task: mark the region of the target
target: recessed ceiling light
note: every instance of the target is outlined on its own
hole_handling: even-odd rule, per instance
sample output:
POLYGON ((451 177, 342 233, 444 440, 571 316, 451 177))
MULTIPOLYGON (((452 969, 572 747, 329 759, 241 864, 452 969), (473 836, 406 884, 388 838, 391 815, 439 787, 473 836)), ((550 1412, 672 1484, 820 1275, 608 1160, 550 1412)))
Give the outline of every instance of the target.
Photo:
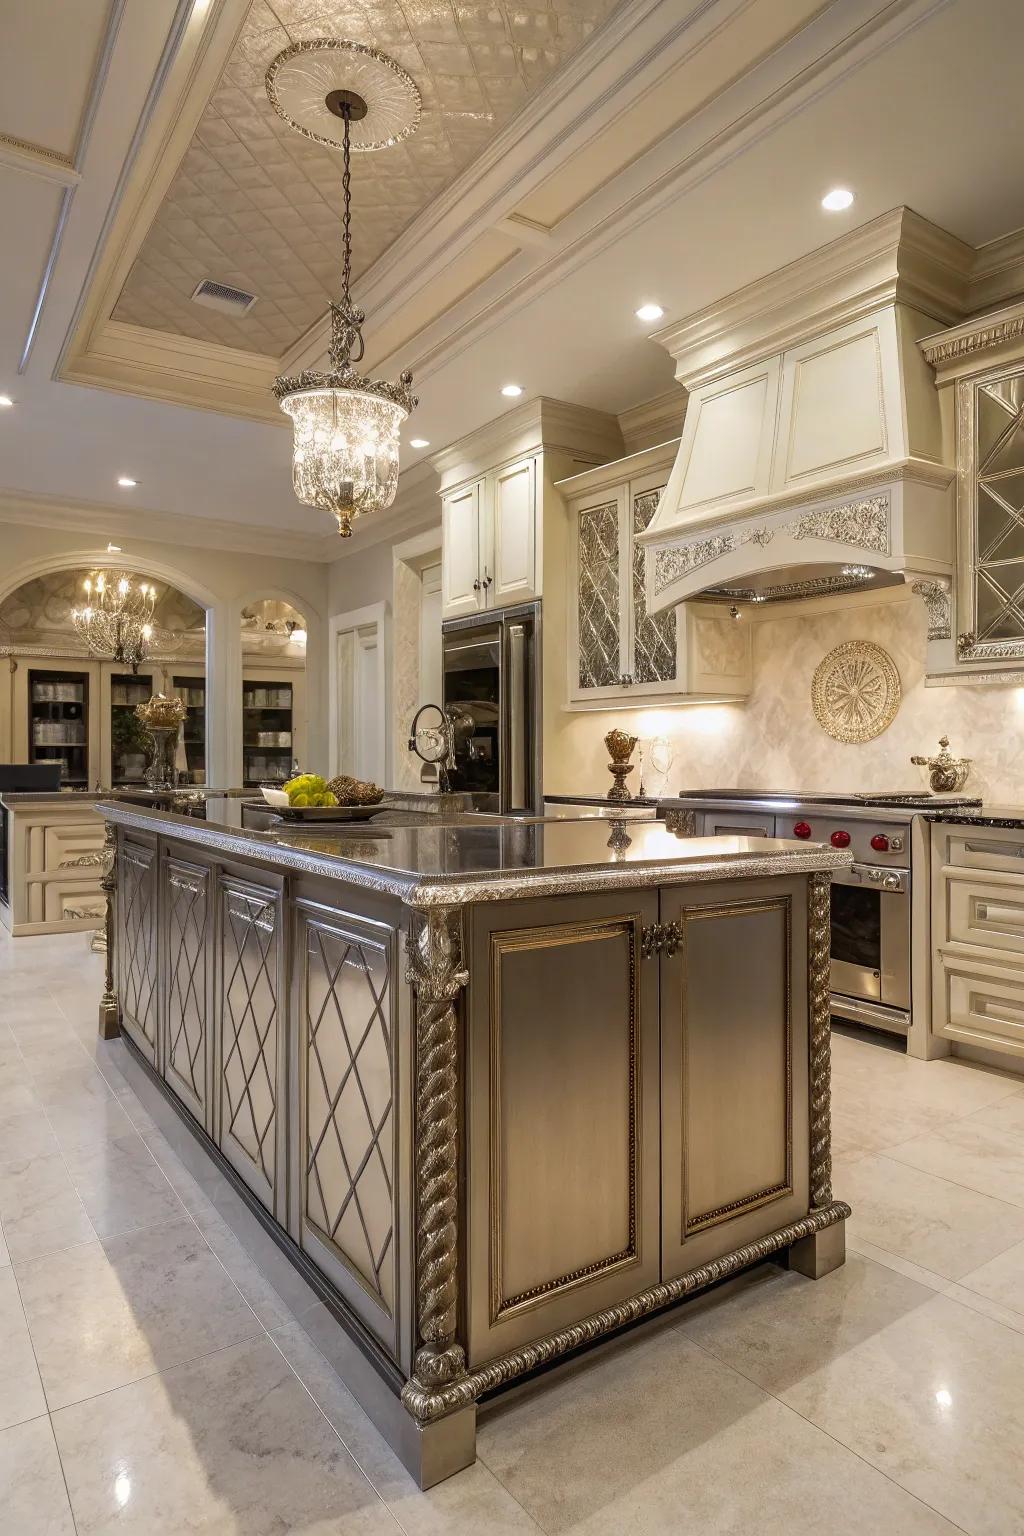
POLYGON ((0 396, 0 408, 9 408, 13 406, 14 402, 10 396, 4 394, 0 396))
POLYGON ((414 438, 409 440, 409 446, 415 449, 422 449, 429 446, 429 440, 421 438, 414 438))
POLYGON ((502 387, 501 392, 503 396, 511 398, 520 396, 523 392, 523 387, 517 384, 511 383, 502 387))
POLYGON ((138 484, 137 480, 129 476, 123 475, 118 478, 117 484, 123 488, 134 488, 138 484))
POLYGON ((832 189, 821 199, 821 206, 828 211, 843 211, 850 207, 854 200, 853 193, 845 188, 838 187, 832 189))
POLYGON ((121 547, 111 542, 108 542, 107 549, 107 553, 117 553, 121 552, 121 547))
POLYGON ((657 303, 650 302, 642 304, 635 312, 636 318, 645 322, 653 322, 658 320, 664 316, 664 309, 657 303))

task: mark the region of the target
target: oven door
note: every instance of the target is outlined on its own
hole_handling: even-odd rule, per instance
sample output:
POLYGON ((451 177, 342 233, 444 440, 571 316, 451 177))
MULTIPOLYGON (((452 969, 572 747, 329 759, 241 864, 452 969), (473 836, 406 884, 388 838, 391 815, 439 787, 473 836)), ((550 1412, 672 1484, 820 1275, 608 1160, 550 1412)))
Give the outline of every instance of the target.
POLYGON ((834 874, 831 891, 831 992, 908 1011, 910 1007, 910 884, 908 871, 876 870, 866 865, 855 865, 849 870, 834 874), (884 890, 882 880, 897 877, 900 886, 884 890))

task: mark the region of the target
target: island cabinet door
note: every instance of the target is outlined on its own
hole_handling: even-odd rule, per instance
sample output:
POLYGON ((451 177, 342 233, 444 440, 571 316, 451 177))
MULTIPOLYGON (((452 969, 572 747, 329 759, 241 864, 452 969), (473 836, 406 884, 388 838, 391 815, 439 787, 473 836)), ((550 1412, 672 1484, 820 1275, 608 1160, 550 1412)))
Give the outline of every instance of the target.
POLYGON ((396 1359, 398 1352, 398 1117, 395 1110, 399 1067, 398 996, 401 986, 396 929, 388 924, 301 899, 295 903, 296 945, 293 972, 293 1102, 298 1123, 291 1142, 293 1228, 300 1245, 396 1359))
POLYGON ((149 1062, 156 1063, 158 1030, 157 963, 157 844, 122 836, 118 844, 116 882, 117 956, 118 989, 122 1027, 149 1062))
POLYGON ((482 905, 471 910, 468 971, 466 1209, 469 1360, 473 1366, 600 1311, 657 1281, 659 1271, 658 964, 642 958, 642 931, 657 919, 655 893, 631 892, 482 905))
POLYGON ((161 910, 163 1001, 159 1067, 167 1084, 205 1130, 211 1130, 209 1108, 212 973, 209 922, 212 907, 211 886, 213 875, 209 865, 179 858, 164 850, 161 868, 161 910))
POLYGON ((666 1280, 700 1266, 806 1214, 809 1206, 807 1086, 808 1070, 807 1009, 806 882, 800 879, 664 888, 661 892, 661 923, 674 937, 661 953, 663 1276, 666 1280))
POLYGON ((283 1220, 287 1195, 282 1142, 286 1117, 284 1098, 284 994, 281 933, 283 918, 282 885, 263 878, 258 882, 222 871, 219 876, 217 936, 216 1140, 226 1158, 269 1210, 283 1220))

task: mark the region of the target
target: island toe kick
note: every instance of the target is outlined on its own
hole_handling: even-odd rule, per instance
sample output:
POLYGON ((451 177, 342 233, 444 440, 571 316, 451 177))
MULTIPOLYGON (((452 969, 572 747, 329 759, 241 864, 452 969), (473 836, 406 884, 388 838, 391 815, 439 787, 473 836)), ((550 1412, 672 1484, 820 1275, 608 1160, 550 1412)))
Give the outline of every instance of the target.
POLYGON ((843 1263, 846 1205, 831 1194, 829 1090, 829 853, 811 848, 720 863, 685 858, 596 880, 509 873, 506 888, 453 881, 426 887, 254 849, 248 858, 200 824, 106 808, 117 834, 114 888, 114 986, 121 1027, 134 1054, 324 1300, 337 1325, 328 1353, 355 1396, 424 1489, 474 1461, 477 1404, 525 1376, 773 1255, 814 1279, 843 1263))

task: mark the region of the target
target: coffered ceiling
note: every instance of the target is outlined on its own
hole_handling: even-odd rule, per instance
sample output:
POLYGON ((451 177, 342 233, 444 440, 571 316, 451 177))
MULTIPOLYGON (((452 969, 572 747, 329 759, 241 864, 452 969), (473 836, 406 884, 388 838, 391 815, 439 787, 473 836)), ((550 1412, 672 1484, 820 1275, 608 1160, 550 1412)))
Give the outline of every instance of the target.
POLYGON ((414 134, 398 146, 353 157, 354 276, 371 266, 424 207, 439 196, 615 7, 617 0, 489 0, 480 4, 446 0, 255 0, 114 308, 114 320, 279 356, 320 318, 340 285, 340 155, 299 135, 272 109, 265 90, 265 71, 278 53, 295 41, 322 36, 351 40, 384 50, 414 78, 422 97, 422 118, 414 134), (195 305, 190 296, 205 277, 253 293, 259 302, 242 318, 195 305))

